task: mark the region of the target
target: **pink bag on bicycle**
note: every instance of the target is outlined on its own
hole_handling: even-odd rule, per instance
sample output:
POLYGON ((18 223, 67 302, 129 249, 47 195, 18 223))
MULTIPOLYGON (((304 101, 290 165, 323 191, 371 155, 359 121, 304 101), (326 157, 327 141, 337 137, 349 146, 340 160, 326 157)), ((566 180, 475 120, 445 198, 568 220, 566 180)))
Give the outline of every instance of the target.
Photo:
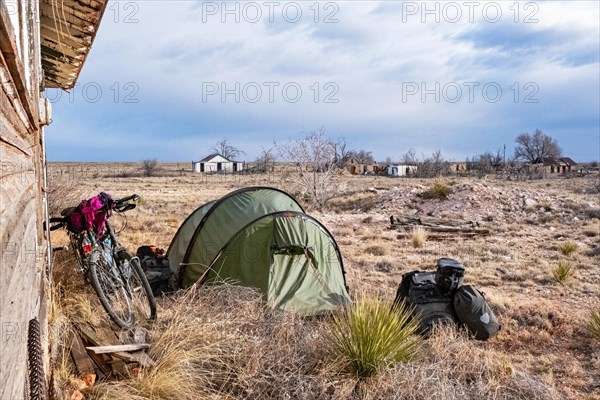
POLYGON ((99 195, 83 201, 70 213, 68 223, 68 229, 77 233, 90 229, 93 231, 96 236, 100 236, 103 232, 108 214, 108 211, 114 207, 114 203, 110 195, 103 192, 99 194, 99 195))

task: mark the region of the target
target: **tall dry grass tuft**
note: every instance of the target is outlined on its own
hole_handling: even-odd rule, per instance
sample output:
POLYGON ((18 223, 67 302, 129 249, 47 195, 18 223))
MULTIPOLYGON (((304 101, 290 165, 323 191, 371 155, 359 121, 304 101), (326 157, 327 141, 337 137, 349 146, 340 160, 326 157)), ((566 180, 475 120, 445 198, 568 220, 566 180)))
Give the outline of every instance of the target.
POLYGON ((444 200, 448 199, 448 196, 452 193, 452 189, 450 183, 442 179, 438 178, 433 181, 433 182, 431 187, 427 190, 420 194, 420 196, 426 199, 433 199, 444 200))
POLYGON ((414 248, 423 248, 428 238, 427 230, 424 227, 420 226, 414 226, 412 229, 411 237, 411 241, 414 248))
POLYGON ((559 246, 559 250, 563 255, 568 256, 576 252, 578 248, 578 244, 570 240, 563 243, 559 246))
POLYGON ((552 276, 556 282, 562 285, 566 284, 569 279, 573 276, 574 271, 572 265, 569 261, 560 260, 557 265, 552 271, 552 276))
POLYGON ((410 311, 403 303, 394 309, 388 304, 378 299, 368 299, 364 298, 358 300, 349 310, 342 310, 334 316, 331 325, 331 341, 339 355, 344 361, 349 372, 360 378, 367 378, 375 375, 396 363, 410 360, 416 352, 419 344, 419 339, 416 335, 418 324, 416 320, 410 318, 410 311))
POLYGON ((587 322, 586 329, 596 340, 600 341, 600 307, 590 311, 587 322))

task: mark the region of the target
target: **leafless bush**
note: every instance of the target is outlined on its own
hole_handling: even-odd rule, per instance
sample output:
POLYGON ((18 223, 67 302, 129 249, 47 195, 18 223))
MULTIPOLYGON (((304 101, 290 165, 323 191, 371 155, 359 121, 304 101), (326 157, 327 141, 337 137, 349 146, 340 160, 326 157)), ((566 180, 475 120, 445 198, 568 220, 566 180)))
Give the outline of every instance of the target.
POLYGON ((411 176, 415 177, 426 178, 437 177, 450 174, 450 164, 444 158, 440 150, 436 151, 429 156, 423 155, 421 160, 418 160, 415 149, 411 149, 402 156, 402 160, 405 164, 412 165, 417 165, 417 171, 411 176))
POLYGON ((336 151, 335 143, 327 137, 326 130, 322 128, 317 131, 313 131, 289 142, 276 145, 279 152, 282 157, 294 163, 296 173, 295 177, 300 187, 301 192, 319 209, 326 207, 329 201, 340 194, 342 182, 337 175, 337 168, 335 163, 336 151))
POLYGON ((149 177, 154 176, 157 174, 160 169, 159 163, 157 159, 155 158, 151 158, 153 159, 146 159, 142 160, 142 166, 143 174, 145 177, 149 177))
POLYGON ((271 148, 267 150, 263 146, 260 156, 256 160, 253 167, 251 168, 250 172, 258 173, 262 173, 273 172, 274 170, 275 157, 273 154, 273 149, 271 148))

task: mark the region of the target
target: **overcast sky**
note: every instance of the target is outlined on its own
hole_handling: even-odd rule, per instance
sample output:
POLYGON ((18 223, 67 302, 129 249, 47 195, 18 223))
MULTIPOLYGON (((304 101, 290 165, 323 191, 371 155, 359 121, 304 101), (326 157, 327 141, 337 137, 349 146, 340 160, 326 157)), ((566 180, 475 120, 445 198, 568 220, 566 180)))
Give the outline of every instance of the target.
POLYGON ((323 126, 333 139, 344 137, 351 148, 371 150, 377 160, 396 159, 413 147, 420 156, 441 149, 447 159, 459 161, 487 150, 494 151, 507 145, 507 154, 512 154, 516 135, 538 129, 557 139, 565 154, 580 162, 600 159, 600 13, 598 1, 462 2, 340 1, 306 2, 266 1, 251 2, 145 1, 111 1, 76 87, 69 93, 47 89, 46 94, 53 103, 53 123, 45 130, 49 161, 137 161, 151 157, 164 161, 199 161, 222 137, 246 152, 246 160, 253 161, 263 147, 270 148, 274 140, 284 141, 323 126))

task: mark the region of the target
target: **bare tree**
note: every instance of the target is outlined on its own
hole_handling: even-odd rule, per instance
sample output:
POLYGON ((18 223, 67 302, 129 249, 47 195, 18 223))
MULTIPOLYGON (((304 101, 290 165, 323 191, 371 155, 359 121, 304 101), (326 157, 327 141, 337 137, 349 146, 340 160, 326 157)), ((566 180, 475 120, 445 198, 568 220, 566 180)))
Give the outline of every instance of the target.
POLYGON ((517 145, 515 149, 515 158, 531 163, 541 163, 546 158, 551 158, 560 157, 562 151, 555 139, 545 134, 537 128, 533 134, 523 133, 518 136, 515 141, 517 145))
POLYGON ((160 168, 159 165, 158 161, 155 157, 151 159, 146 159, 142 160, 142 167, 143 175, 146 177, 150 177, 156 175, 156 174, 160 168))
POLYGON ((373 164, 374 160, 371 152, 364 150, 357 150, 349 149, 348 145, 343 137, 333 144, 335 149, 335 163, 338 168, 344 168, 350 159, 353 158, 360 164, 373 164))
POLYGON ((272 152, 273 152, 273 148, 269 148, 267 151, 263 146, 262 151, 258 158, 256 159, 255 164, 252 171, 259 173, 265 173, 271 171, 273 171, 274 167, 275 157, 272 152))
POLYGON ((487 151, 479 155, 477 158, 473 157, 472 161, 473 167, 471 168, 483 173, 489 173, 494 172, 498 170, 502 167, 503 161, 503 150, 499 149, 495 154, 489 151, 487 151))
POLYGON ((374 164, 374 159, 372 155, 372 152, 364 150, 358 150, 356 151, 352 151, 349 153, 350 157, 354 158, 360 164, 374 164))
POLYGON ((313 131, 287 143, 276 144, 279 153, 282 158, 294 163, 296 173, 295 177, 298 181, 301 192, 310 199, 318 209, 324 208, 329 200, 337 196, 340 191, 340 182, 337 178, 336 147, 336 143, 327 138, 326 130, 322 128, 317 131, 313 131))
POLYGON ((219 154, 224 157, 230 160, 235 160, 241 155, 245 154, 245 152, 234 146, 230 143, 229 139, 226 138, 216 142, 216 146, 212 148, 212 151, 219 154))
POLYGON ((410 148, 402 157, 402 162, 409 165, 412 164, 417 164, 417 158, 415 149, 410 148))
POLYGON ((338 168, 344 168, 346 164, 349 160, 351 158, 351 154, 352 150, 350 150, 346 141, 342 136, 337 142, 333 143, 335 151, 335 155, 334 160, 335 163, 338 168))
POLYGON ((450 171, 450 167, 448 162, 444 158, 442 154, 441 150, 437 150, 428 157, 424 155, 422 160, 419 164, 418 171, 418 175, 422 177, 435 177, 443 175, 447 175, 450 171))

